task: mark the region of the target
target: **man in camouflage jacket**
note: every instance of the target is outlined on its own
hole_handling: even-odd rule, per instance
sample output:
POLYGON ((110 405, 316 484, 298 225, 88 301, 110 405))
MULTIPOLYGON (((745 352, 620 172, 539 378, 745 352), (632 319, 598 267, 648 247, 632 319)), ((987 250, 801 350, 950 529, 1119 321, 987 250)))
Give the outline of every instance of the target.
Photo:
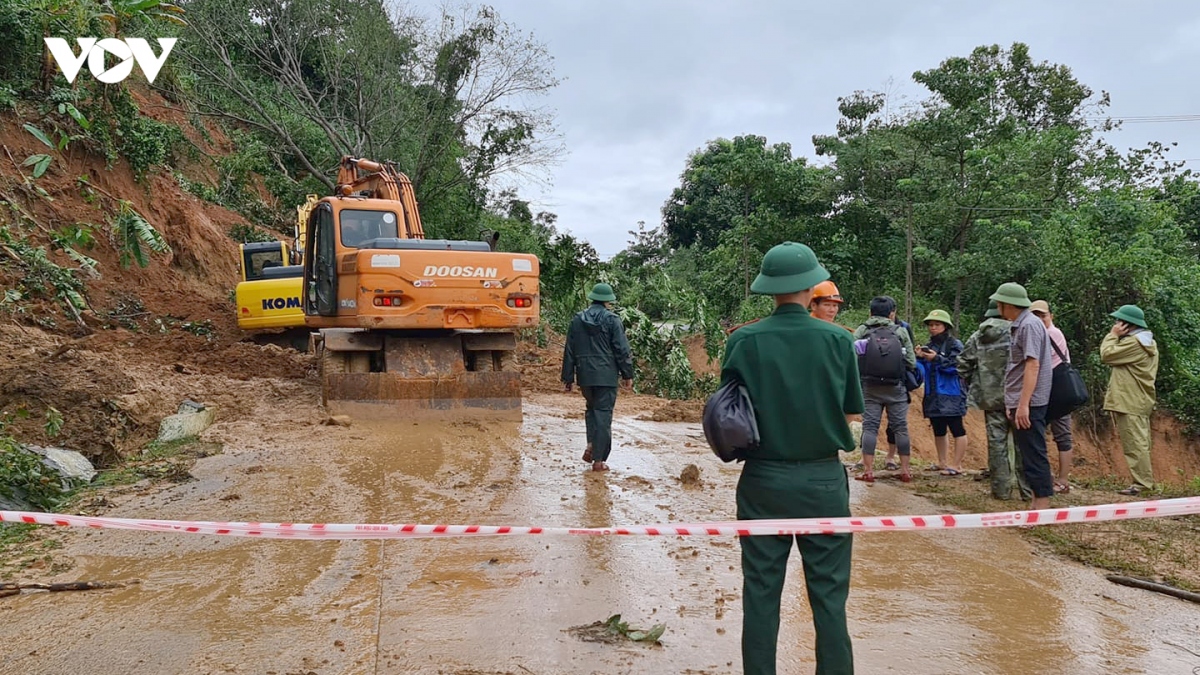
POLYGON ((988 463, 993 497, 1006 500, 1010 498, 1015 476, 1023 500, 1027 499, 1030 493, 1016 459, 1004 403, 1004 379, 1009 356, 1011 322, 1000 318, 995 301, 991 301, 984 320, 969 338, 957 360, 959 374, 969 384, 968 405, 984 412, 988 443, 988 463))

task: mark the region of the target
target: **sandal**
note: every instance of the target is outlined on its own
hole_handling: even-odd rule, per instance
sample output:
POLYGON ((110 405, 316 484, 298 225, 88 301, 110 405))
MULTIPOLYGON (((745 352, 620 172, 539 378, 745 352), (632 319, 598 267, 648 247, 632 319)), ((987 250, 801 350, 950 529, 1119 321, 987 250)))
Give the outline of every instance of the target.
POLYGON ((906 483, 910 483, 913 479, 911 474, 907 472, 902 473, 898 474, 898 478, 901 482, 906 483))
POLYGON ((875 483, 875 478, 872 472, 866 472, 855 477, 855 480, 864 482, 869 483, 875 483))
POLYGON ((925 468, 925 471, 942 471, 945 467, 940 466, 936 464, 934 464, 925 468))
POLYGON ((962 475, 960 471, 950 468, 946 468, 940 472, 940 475, 949 477, 958 476, 962 475))
POLYGON ((1141 493, 1143 489, 1136 485, 1134 485, 1122 490, 1118 491, 1117 493, 1122 495, 1129 496, 1137 496, 1141 493))
POLYGON ((891 471, 898 471, 900 468, 900 466, 894 462, 887 462, 884 469, 891 471))
POLYGON ((1060 482, 1056 481, 1054 484, 1054 489, 1057 494, 1070 494, 1070 485, 1066 482, 1060 482))

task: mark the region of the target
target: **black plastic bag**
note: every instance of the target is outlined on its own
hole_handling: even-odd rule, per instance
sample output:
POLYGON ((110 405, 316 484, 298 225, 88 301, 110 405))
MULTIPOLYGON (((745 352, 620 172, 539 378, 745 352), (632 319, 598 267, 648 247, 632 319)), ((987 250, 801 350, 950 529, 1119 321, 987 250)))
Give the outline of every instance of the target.
POLYGON ((755 412, 747 390, 741 382, 735 379, 731 379, 709 398, 705 406, 702 420, 705 437, 712 450, 723 462, 742 461, 746 458, 746 452, 757 449, 760 442, 759 431, 755 412))
POLYGON ((1058 366, 1053 369, 1050 397, 1046 417, 1048 421, 1060 418, 1071 413, 1088 402, 1089 396, 1084 380, 1080 374, 1064 357, 1062 353, 1051 340, 1051 345, 1062 361, 1058 366))

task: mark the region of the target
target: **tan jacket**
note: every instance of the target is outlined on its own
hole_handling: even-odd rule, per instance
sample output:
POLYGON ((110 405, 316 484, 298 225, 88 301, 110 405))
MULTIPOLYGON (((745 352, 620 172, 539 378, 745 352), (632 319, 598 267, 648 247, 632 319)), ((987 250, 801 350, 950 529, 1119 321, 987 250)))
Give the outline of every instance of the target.
POLYGON ((1100 347, 1101 362, 1112 368, 1103 408, 1108 411, 1139 415, 1150 415, 1156 402, 1155 382, 1158 368, 1159 356, 1152 332, 1144 329, 1119 338, 1110 333, 1104 338, 1100 347))

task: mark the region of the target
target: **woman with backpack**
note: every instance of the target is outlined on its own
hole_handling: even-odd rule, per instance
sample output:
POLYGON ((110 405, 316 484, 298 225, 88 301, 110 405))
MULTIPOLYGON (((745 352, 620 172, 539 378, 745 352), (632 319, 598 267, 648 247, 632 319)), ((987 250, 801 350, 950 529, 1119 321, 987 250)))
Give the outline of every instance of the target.
POLYGON ((952 335, 954 325, 947 311, 938 309, 931 312, 923 321, 930 334, 929 343, 917 349, 916 356, 924 375, 925 387, 923 406, 924 417, 929 418, 934 434, 939 463, 929 470, 940 470, 943 476, 958 476, 963 472, 962 464, 967 448, 967 439, 963 420, 966 413, 966 398, 957 367, 957 359, 963 348, 963 343, 952 335), (948 463, 948 446, 947 431, 955 438, 954 460, 952 464, 948 463))

